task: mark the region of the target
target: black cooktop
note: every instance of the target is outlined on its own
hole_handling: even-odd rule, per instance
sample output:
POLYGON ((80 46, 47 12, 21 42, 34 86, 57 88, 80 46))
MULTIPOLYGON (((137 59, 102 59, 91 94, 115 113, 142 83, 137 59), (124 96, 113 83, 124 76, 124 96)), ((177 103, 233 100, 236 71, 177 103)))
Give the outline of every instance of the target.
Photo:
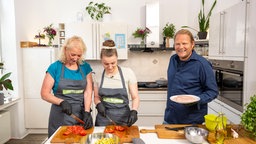
POLYGON ((156 82, 138 82, 138 88, 167 88, 167 84, 159 84, 156 82))

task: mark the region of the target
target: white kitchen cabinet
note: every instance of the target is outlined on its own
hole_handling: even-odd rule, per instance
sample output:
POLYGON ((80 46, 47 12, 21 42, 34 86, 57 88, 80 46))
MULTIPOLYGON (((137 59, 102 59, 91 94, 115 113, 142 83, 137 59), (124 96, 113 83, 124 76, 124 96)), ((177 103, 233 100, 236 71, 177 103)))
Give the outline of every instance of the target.
POLYGON ((212 59, 217 59, 236 60, 243 61, 244 57, 245 45, 246 20, 246 5, 247 7, 246 1, 243 1, 231 7, 213 15, 212 16, 210 21, 209 44, 209 58, 212 59))
POLYGON ((135 124, 135 125, 142 126, 153 126, 157 124, 162 124, 164 119, 164 112, 166 107, 166 103, 167 91, 139 91, 140 103, 140 105, 138 111, 138 120, 135 124))
POLYGON ((242 113, 239 111, 218 100, 219 99, 216 99, 212 101, 213 102, 208 103, 208 114, 213 114, 218 115, 219 112, 226 114, 225 115, 231 123, 238 124, 240 124, 241 119, 240 117, 242 113))
POLYGON ((90 60, 99 60, 100 58, 100 51, 104 42, 106 37, 108 37, 114 41, 115 41, 116 46, 118 54, 118 59, 127 59, 128 57, 127 44, 127 30, 128 26, 126 24, 120 23, 96 23, 78 22, 74 22, 72 23, 65 23, 65 34, 66 38, 76 35, 82 37, 87 47, 87 50, 85 54, 85 59, 90 60))
POLYGON ((11 137, 11 127, 10 112, 8 111, 2 110, 4 111, 0 111, 0 142, 1 144, 7 142, 11 137))
POLYGON ((45 47, 36 47, 32 48, 23 48, 22 50, 23 64, 23 76, 24 80, 23 81, 24 90, 25 108, 25 127, 28 128, 48 128, 48 121, 50 110, 50 108, 51 104, 41 99, 40 90, 41 92, 41 87, 46 71, 50 64, 54 62, 56 59, 57 52, 58 50, 57 48, 45 47))

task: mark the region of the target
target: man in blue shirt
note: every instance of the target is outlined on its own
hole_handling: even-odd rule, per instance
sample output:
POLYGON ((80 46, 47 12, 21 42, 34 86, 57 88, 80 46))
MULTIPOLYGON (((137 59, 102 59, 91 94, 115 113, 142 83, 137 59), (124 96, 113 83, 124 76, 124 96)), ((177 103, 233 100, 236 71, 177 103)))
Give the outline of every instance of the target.
POLYGON ((199 55, 193 50, 195 44, 192 33, 185 29, 180 29, 176 34, 174 38, 175 44, 175 49, 176 53, 170 59, 168 70, 168 85, 167 100, 164 119, 164 124, 202 124, 204 121, 204 117, 207 113, 207 103, 215 99, 218 95, 218 89, 212 67, 209 61, 199 55), (174 102, 170 100, 170 97, 177 95, 182 95, 185 94, 194 95, 200 97, 200 101, 194 104, 186 105, 174 102))

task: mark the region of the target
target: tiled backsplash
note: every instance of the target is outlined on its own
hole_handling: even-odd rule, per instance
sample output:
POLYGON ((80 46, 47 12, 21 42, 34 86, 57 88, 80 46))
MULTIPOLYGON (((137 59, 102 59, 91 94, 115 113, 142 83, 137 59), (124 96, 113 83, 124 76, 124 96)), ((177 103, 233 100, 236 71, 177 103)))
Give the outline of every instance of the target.
MULTIPOLYGON (((154 81, 160 78, 164 78, 167 79, 167 70, 169 62, 170 56, 175 53, 173 52, 175 51, 157 51, 152 53, 136 52, 130 52, 129 50, 128 55, 128 60, 119 60, 118 63, 120 66, 129 67, 133 70, 136 76, 138 81, 154 81)), ((103 66, 102 66, 100 61, 88 61, 91 65, 95 73, 101 73, 103 69, 103 66)))

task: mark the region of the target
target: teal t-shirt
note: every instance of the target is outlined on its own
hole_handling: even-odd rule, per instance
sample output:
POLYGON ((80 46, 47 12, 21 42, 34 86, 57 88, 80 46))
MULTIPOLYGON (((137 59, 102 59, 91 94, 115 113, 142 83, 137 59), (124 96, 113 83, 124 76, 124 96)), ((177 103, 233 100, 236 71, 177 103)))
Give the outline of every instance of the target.
MULTIPOLYGON (((57 90, 58 86, 61 75, 61 72, 63 63, 59 62, 61 61, 57 61, 53 63, 48 67, 47 71, 53 78, 55 80, 53 88, 52 89, 54 94, 57 90)), ((67 68, 64 65, 64 77, 65 79, 78 80, 82 80, 82 74, 81 74, 79 69, 77 70, 71 70, 67 68)), ((89 74, 92 70, 91 66, 86 62, 84 60, 84 63, 80 65, 80 69, 81 69, 84 75, 84 78, 86 78, 87 74, 89 74)))

